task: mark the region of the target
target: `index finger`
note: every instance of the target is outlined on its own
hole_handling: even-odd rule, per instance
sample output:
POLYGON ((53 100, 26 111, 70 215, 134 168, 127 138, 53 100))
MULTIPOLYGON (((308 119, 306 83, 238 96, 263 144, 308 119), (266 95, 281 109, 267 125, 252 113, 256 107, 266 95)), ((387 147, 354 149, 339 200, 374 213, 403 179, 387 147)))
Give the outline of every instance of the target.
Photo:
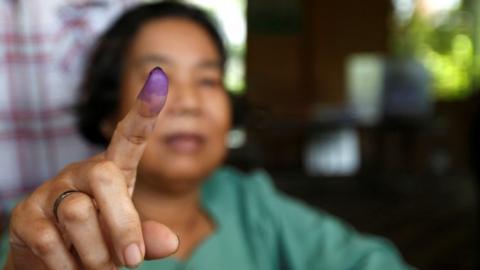
POLYGON ((168 78, 161 68, 155 67, 150 73, 133 107, 125 117, 125 118, 118 123, 105 154, 106 159, 114 162, 129 178, 135 174, 137 166, 143 154, 146 145, 146 141, 153 131, 157 117, 160 112, 163 108, 166 101, 168 90, 168 78))

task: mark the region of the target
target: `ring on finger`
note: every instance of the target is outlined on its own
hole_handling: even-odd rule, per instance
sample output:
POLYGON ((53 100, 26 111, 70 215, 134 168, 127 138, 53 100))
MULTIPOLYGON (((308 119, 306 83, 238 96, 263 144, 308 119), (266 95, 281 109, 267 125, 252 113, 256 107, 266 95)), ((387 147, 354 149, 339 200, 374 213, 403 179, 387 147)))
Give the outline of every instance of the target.
POLYGON ((56 199, 53 205, 53 214, 58 224, 59 220, 58 213, 58 209, 63 200, 64 200, 71 195, 75 193, 85 193, 79 190, 68 190, 63 192, 56 198, 56 199))

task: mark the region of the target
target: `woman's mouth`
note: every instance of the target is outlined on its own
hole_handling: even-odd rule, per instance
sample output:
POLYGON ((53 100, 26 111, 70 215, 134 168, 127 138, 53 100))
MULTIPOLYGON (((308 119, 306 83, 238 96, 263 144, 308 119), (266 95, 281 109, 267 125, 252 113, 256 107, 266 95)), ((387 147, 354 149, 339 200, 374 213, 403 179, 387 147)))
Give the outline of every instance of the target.
POLYGON ((191 133, 174 133, 176 134, 167 135, 165 138, 165 142, 168 148, 169 148, 175 152, 189 154, 187 153, 192 153, 198 151, 204 144, 206 140, 205 136, 199 134, 191 133))

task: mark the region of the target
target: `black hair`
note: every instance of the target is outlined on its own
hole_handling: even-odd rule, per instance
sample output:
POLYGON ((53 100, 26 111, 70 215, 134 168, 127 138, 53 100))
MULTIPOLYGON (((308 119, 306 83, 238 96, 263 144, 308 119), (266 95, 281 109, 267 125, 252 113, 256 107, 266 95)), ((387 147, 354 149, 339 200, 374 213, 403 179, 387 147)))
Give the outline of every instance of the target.
POLYGON ((98 40, 91 53, 80 88, 81 100, 77 108, 78 126, 80 132, 89 142, 106 146, 108 141, 102 133, 101 128, 102 122, 115 114, 118 108, 120 93, 120 80, 127 52, 131 43, 143 25, 151 21, 157 19, 177 17, 190 20, 204 28, 211 38, 219 52, 222 70, 224 69, 226 58, 226 51, 221 36, 212 20, 205 11, 191 5, 172 1, 165 1, 156 3, 139 5, 127 11, 116 20, 112 25, 98 40))

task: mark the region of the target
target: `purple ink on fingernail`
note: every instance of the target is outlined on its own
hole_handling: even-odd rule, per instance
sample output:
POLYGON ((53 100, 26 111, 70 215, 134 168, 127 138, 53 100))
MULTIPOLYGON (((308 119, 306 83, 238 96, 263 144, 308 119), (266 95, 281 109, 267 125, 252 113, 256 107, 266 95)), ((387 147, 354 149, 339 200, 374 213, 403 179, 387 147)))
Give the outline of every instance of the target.
POLYGON ((141 101, 148 107, 143 110, 147 116, 153 116, 159 113, 163 107, 165 103, 168 92, 168 79, 166 75, 160 67, 156 67, 152 69, 144 85, 137 98, 141 101))

